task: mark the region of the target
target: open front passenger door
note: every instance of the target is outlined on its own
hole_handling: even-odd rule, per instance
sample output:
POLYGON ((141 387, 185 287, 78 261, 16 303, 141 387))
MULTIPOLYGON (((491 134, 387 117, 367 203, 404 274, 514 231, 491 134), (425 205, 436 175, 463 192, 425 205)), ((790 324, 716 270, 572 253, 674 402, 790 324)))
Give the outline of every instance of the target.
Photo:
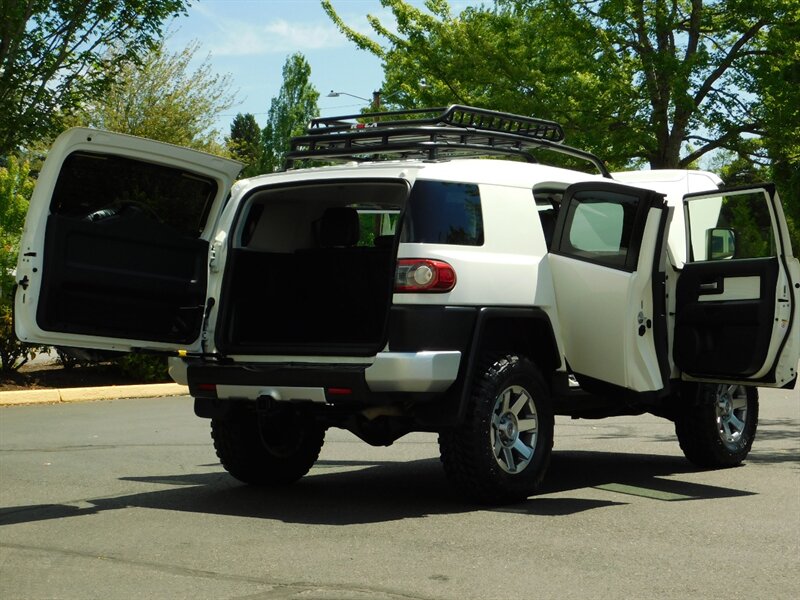
POLYGON ((735 188, 685 196, 684 203, 687 230, 688 260, 678 277, 677 288, 675 336, 673 357, 685 380, 722 381, 770 387, 793 387, 796 379, 800 345, 800 264, 793 254, 781 205, 774 184, 764 184, 753 187, 735 188))
POLYGON ((108 132, 78 128, 62 133, 49 152, 32 197, 20 248, 15 305, 15 326, 18 337, 27 342, 108 350, 200 350, 201 329, 205 310, 210 236, 233 182, 241 167, 240 163, 167 144, 108 132))

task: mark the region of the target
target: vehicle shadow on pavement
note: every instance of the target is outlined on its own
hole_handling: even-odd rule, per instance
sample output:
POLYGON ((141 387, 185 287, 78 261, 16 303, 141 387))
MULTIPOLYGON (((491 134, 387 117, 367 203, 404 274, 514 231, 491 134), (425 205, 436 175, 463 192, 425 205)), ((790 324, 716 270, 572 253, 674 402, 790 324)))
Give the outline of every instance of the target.
POLYGON ((621 506, 631 503, 635 497, 644 502, 659 501, 711 500, 753 494, 745 491, 664 478, 696 471, 681 457, 615 453, 570 451, 554 453, 549 473, 540 494, 521 503, 502 507, 486 507, 464 503, 448 484, 438 459, 434 458, 407 462, 319 461, 309 475, 293 485, 279 488, 259 488, 241 484, 222 471, 164 476, 123 477, 122 481, 145 483, 148 491, 115 497, 87 499, 76 503, 9 507, 0 509, 0 525, 89 515, 107 511, 134 507, 277 520, 290 523, 336 525, 364 524, 422 517, 438 514, 453 514, 485 510, 547 517, 564 516, 598 508, 621 506), (568 497, 563 494, 581 489, 581 498, 568 497), (596 498, 586 498, 587 490, 596 491, 596 498))

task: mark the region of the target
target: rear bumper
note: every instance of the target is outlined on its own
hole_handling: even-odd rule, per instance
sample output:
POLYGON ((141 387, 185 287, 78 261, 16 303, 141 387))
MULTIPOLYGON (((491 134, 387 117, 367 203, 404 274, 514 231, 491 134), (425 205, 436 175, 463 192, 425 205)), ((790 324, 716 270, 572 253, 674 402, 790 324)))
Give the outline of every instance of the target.
POLYGON ((420 352, 385 352, 378 355, 375 362, 364 371, 367 385, 371 391, 382 392, 443 392, 456 380, 461 360, 461 351, 424 351, 420 352))
POLYGON ((216 364, 206 362, 188 363, 186 373, 190 392, 194 397, 226 400, 254 400, 268 396, 276 401, 324 403, 340 403, 348 400, 367 404, 384 402, 384 394, 434 394, 444 392, 457 380, 462 355, 460 351, 437 350, 416 352, 380 352, 373 362, 364 364, 336 363, 309 363, 287 362, 216 364))

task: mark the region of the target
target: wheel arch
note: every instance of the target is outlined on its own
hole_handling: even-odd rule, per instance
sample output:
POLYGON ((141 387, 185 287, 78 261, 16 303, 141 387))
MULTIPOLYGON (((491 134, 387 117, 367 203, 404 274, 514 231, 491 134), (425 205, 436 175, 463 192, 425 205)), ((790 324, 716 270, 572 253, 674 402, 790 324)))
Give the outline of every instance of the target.
POLYGON ((472 376, 482 356, 490 352, 514 353, 526 356, 536 364, 550 383, 548 375, 562 366, 562 360, 549 316, 540 308, 483 307, 479 312, 468 357, 465 366, 462 385, 458 401, 457 422, 463 422, 468 399, 472 391, 472 376))

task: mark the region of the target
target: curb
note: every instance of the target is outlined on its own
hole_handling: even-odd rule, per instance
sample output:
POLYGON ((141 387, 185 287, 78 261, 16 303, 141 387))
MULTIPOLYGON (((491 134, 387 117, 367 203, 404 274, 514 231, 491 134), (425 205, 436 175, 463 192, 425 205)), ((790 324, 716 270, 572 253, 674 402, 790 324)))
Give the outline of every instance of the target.
POLYGON ((161 384, 131 385, 53 389, 41 389, 0 392, 0 406, 64 403, 119 399, 140 398, 146 398, 166 396, 188 395, 188 387, 174 383, 165 383, 161 384))

